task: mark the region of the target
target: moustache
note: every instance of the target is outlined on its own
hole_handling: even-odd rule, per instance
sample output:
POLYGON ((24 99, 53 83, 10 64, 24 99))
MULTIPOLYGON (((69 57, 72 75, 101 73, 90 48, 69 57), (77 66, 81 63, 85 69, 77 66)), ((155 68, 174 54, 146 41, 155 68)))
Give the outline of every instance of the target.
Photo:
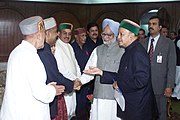
POLYGON ((97 34, 93 34, 93 36, 97 36, 97 34))
POLYGON ((152 29, 150 30, 155 30, 153 28, 149 28, 149 30, 152 29))
POLYGON ((65 37, 65 39, 69 39, 69 37, 65 37))

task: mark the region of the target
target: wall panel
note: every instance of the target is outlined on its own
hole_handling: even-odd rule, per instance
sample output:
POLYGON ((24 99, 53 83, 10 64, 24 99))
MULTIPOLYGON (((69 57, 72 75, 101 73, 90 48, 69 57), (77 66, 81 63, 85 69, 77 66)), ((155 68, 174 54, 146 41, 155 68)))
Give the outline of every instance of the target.
POLYGON ((15 9, 3 8, 4 9, 0 9, 0 17, 1 15, 0 20, 0 47, 1 45, 0 49, 1 53, 0 51, 0 57, 2 61, 7 60, 8 57, 13 48, 18 45, 20 42, 22 38, 22 34, 21 36, 20 31, 18 27, 18 23, 23 19, 23 16, 17 11, 15 9))
POLYGON ((169 26, 170 26, 170 30, 174 30, 176 31, 179 29, 180 25, 180 11, 180 2, 154 3, 145 3, 111 4, 88 4, 90 5, 82 4, 71 4, 53 3, 49 3, 27 2, 17 2, 13 1, 15 2, 0 2, 0 62, 5 61, 7 61, 8 56, 12 49, 20 43, 22 39, 22 36, 20 32, 18 27, 18 23, 25 18, 35 15, 39 15, 45 18, 52 16, 54 16, 57 20, 58 24, 61 22, 69 22, 73 23, 75 28, 80 27, 86 27, 87 23, 91 21, 96 21, 99 25, 101 29, 101 25, 102 21, 105 18, 111 18, 117 21, 120 21, 125 18, 128 18, 137 22, 139 22, 141 16, 146 12, 151 9, 158 8, 162 7, 166 9, 169 16, 170 21, 169 26))

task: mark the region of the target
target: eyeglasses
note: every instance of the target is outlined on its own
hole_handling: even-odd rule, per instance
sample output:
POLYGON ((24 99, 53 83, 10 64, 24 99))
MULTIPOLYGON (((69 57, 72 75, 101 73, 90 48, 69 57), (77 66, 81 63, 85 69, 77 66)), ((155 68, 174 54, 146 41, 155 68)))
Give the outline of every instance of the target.
POLYGON ((105 33, 101 33, 102 38, 103 37, 108 36, 106 37, 111 37, 115 34, 111 33, 112 34, 105 33))

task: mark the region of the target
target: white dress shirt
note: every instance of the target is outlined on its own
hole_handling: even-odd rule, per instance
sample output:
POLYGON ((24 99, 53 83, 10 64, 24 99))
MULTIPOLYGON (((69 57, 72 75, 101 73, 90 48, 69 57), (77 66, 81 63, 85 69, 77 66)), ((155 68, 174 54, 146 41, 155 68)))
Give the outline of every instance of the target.
POLYGON ((158 35, 154 38, 152 38, 150 35, 148 43, 148 50, 147 48, 148 51, 146 52, 149 52, 151 42, 151 38, 152 39, 154 39, 153 46, 154 48, 153 49, 155 52, 156 45, 160 36, 160 34, 158 35))

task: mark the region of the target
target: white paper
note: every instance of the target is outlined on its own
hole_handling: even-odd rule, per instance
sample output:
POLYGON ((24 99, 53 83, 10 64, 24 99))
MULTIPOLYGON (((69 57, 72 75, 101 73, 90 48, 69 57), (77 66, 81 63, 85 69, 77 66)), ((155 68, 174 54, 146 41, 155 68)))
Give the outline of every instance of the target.
POLYGON ((126 110, 125 109, 125 101, 124 97, 121 92, 120 92, 116 90, 115 91, 114 95, 115 99, 120 107, 121 107, 122 111, 126 110))

